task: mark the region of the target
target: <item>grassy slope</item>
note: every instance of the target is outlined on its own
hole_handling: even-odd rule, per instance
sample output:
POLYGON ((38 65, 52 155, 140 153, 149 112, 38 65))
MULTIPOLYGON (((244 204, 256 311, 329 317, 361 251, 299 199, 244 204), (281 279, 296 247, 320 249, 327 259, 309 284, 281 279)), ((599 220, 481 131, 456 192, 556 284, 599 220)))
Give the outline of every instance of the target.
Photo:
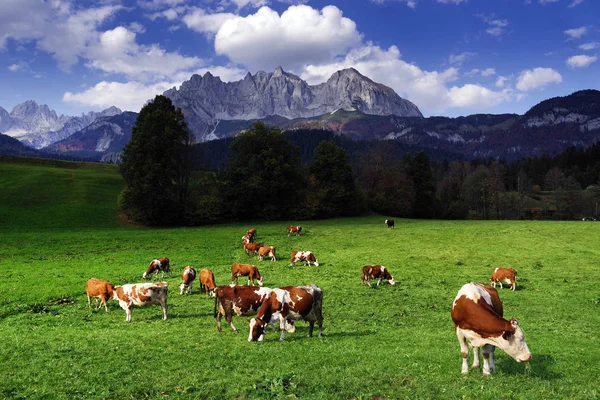
MULTIPOLYGON (((48 208, 7 204, 14 194, 0 198, 0 210, 10 209, 10 224, 0 224, 0 278, 4 284, 0 287, 0 357, 5 375, 0 384, 0 398, 276 398, 280 397, 321 398, 500 398, 533 399, 546 397, 591 399, 600 397, 596 377, 600 375, 599 327, 600 323, 600 252, 597 247, 599 224, 578 222, 458 221, 398 221, 394 230, 386 229, 380 217, 305 222, 302 237, 286 237, 286 222, 256 223, 259 240, 277 246, 280 261, 257 263, 269 287, 316 282, 324 289, 325 338, 306 339, 307 325, 298 322, 298 331, 281 343, 276 332, 268 331, 265 343, 248 344, 246 319, 234 318, 240 334, 235 336, 228 327, 219 335, 212 317, 213 301, 199 294, 197 284, 189 297, 176 294, 180 270, 186 265, 212 268, 218 284, 228 283, 230 263, 245 260, 240 239, 248 223, 188 229, 135 229, 116 226, 113 207, 120 182, 116 173, 77 170, 77 185, 48 185, 48 208), (528 370, 498 349, 496 355, 498 372, 485 379, 478 370, 463 378, 460 373, 460 354, 449 313, 452 300, 463 282, 486 280, 494 266, 516 267, 520 276, 517 292, 501 291, 506 316, 519 318, 534 357, 528 370), (160 307, 133 310, 133 323, 125 324, 125 313, 112 301, 109 313, 87 310, 83 282, 93 276, 108 279, 117 284, 138 281, 150 258, 170 256, 175 274, 170 281, 169 321, 160 320, 160 307), (56 218, 51 209, 61 209, 70 198, 58 193, 79 186, 83 194, 96 175, 104 177, 104 196, 84 198, 79 204, 83 211, 68 219, 56 218), (360 286, 360 267, 371 262, 388 266, 399 283, 371 289, 360 286), (321 267, 289 266, 288 254, 295 249, 314 250, 321 267), (70 295, 76 303, 58 306, 47 300, 70 295), (76 216, 100 212, 99 228, 91 226, 92 218, 76 216), (30 225, 36 212, 44 212, 35 228, 30 225)), ((9 184, 67 179, 69 172, 60 168, 0 164, 0 179, 7 183, 5 170, 20 169, 9 184)))

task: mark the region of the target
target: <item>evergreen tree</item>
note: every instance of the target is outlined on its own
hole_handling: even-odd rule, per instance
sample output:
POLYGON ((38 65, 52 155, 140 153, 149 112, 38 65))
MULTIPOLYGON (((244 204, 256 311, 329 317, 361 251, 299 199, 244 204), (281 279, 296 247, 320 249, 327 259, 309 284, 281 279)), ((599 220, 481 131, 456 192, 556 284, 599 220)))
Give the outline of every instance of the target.
POLYGON ((150 225, 178 224, 183 222, 188 199, 190 170, 189 155, 190 135, 181 110, 174 107, 169 98, 159 95, 141 109, 140 113, 132 130, 132 138, 123 151, 120 171, 126 183, 126 187, 120 197, 120 208, 133 220, 150 225))
POLYGON ((346 215, 355 215, 361 211, 361 199, 355 184, 351 166, 345 150, 337 145, 332 141, 323 141, 315 148, 315 157, 309 168, 311 188, 310 196, 314 217, 321 218, 334 217, 346 215))
POLYGON ((413 216, 417 218, 431 218, 435 216, 436 209, 435 184, 428 156, 423 151, 419 151, 412 159, 409 154, 404 158, 408 164, 409 174, 413 180, 415 193, 415 198, 413 210, 413 216))
POLYGON ((300 170, 300 158, 298 148, 286 141, 278 128, 268 127, 258 121, 247 131, 233 141, 230 146, 229 167, 223 172, 224 188, 224 200, 223 204, 225 217, 239 219, 270 219, 290 218, 296 215, 302 204, 301 189, 306 186, 300 170))

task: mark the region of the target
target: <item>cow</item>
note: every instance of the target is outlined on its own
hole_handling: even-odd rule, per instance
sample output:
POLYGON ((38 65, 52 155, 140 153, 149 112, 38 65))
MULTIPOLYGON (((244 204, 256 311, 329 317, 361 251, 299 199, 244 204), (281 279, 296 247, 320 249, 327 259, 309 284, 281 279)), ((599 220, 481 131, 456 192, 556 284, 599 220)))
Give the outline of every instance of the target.
POLYGON ((215 297, 215 292, 216 286, 213 272, 207 268, 203 268, 200 272, 200 290, 204 289, 206 296, 209 296, 209 291, 211 296, 215 297))
MULTIPOLYGON (((238 316, 250 316, 256 314, 262 303, 271 293, 272 289, 263 287, 258 288, 253 286, 233 285, 225 285, 217 287, 215 300, 214 313, 218 331, 222 333, 221 321, 221 317, 225 317, 226 320, 230 325, 233 331, 237 334, 238 332, 233 323, 232 318, 234 314, 238 316)), ((289 331, 293 330, 293 321, 288 328, 289 331)))
POLYGON ((460 345, 462 357, 462 373, 467 374, 469 369, 467 360, 469 348, 467 342, 473 347, 474 357, 472 368, 479 368, 480 364, 479 357, 479 348, 481 348, 484 360, 483 375, 488 375, 495 370, 494 353, 496 346, 499 347, 518 362, 522 363, 530 360, 532 356, 525 341, 524 334, 516 319, 507 320, 503 318, 503 308, 497 290, 491 286, 487 286, 480 283, 469 283, 462 286, 454 300, 451 312, 451 316, 454 323, 458 340, 460 345))
POLYGON ((314 255, 311 251, 292 251, 291 254, 291 264, 289 265, 294 265, 298 262, 301 261, 305 261, 306 265, 310 266, 311 262, 316 266, 317 266, 318 268, 319 264, 314 255))
POLYGON ((514 292, 516 288, 516 279, 517 271, 512 268, 505 268, 499 267, 501 268, 495 268, 490 279, 493 287, 495 288, 497 282, 502 290, 503 287, 502 282, 507 283, 511 288, 514 292))
POLYGON ((385 266, 377 265, 367 265, 362 268, 361 285, 364 285, 365 280, 370 288, 371 288, 370 279, 378 278, 377 286, 379 286, 382 280, 382 279, 386 279, 391 285, 395 285, 395 281, 393 277, 385 266))
POLYGON ((288 286, 277 289, 273 289, 268 299, 266 299, 256 313, 256 317, 249 321, 249 342, 258 341, 263 341, 265 329, 267 324, 275 326, 279 320, 281 333, 280 340, 285 340, 285 331, 294 332, 296 328, 290 329, 287 326, 286 321, 295 320, 303 320, 309 322, 309 329, 308 336, 311 337, 313 332, 314 322, 318 323, 319 331, 318 336, 322 338, 322 325, 323 321, 322 308, 322 303, 323 295, 322 290, 317 286, 313 284, 306 286, 288 286))
POLYGON ((154 304, 158 304, 162 307, 163 315, 163 320, 167 320, 167 306, 168 282, 157 282, 155 283, 148 283, 128 284, 120 286, 116 286, 113 295, 113 299, 118 300, 120 307, 126 311, 126 322, 131 322, 132 318, 132 310, 133 306, 146 306, 154 304))
POLYGON ((142 278, 147 278, 150 274, 154 272, 158 278, 158 272, 162 272, 161 278, 165 278, 164 277, 165 270, 171 277, 170 267, 170 263, 168 258, 159 258, 151 261, 147 270, 142 276, 142 278))
POLYGON ((248 285, 252 284, 254 287, 254 279, 256 279, 259 286, 263 287, 263 278, 260 273, 258 269, 255 265, 247 264, 243 264, 233 263, 231 266, 231 275, 232 285, 235 281, 236 285, 240 276, 248 276, 248 285))
POLYGON ((91 298, 94 297, 95 298, 96 308, 100 308, 103 304, 107 313, 109 311, 107 307, 107 301, 113 297, 114 285, 107 281, 94 278, 90 278, 86 283, 86 291, 88 302, 88 308, 91 308, 91 298), (100 299, 100 303, 99 305, 98 299, 100 299))
POLYGON ((190 293, 192 289, 193 283, 193 282, 196 278, 196 270, 191 266, 186 266, 183 271, 182 274, 182 279, 183 283, 180 284, 180 295, 183 295, 184 291, 186 293, 190 293))
POLYGON ((288 237, 293 233, 297 234, 295 235, 299 237, 302 230, 302 227, 300 226, 288 226, 287 229, 288 237))
POLYGON ((395 221, 393 220, 395 219, 386 219, 384 223, 385 224, 386 224, 388 228, 394 228, 395 221))
POLYGON ((257 258, 262 261, 265 256, 271 257, 271 261, 276 261, 276 250, 274 246, 263 246, 258 249, 257 253, 257 258))
POLYGON ((255 239, 257 231, 256 228, 251 228, 246 232, 246 235, 249 239, 251 244, 252 243, 253 243, 255 239))
POLYGON ((244 249, 247 256, 252 255, 253 255, 258 252, 259 249, 265 245, 262 243, 246 243, 248 244, 244 244, 244 249))

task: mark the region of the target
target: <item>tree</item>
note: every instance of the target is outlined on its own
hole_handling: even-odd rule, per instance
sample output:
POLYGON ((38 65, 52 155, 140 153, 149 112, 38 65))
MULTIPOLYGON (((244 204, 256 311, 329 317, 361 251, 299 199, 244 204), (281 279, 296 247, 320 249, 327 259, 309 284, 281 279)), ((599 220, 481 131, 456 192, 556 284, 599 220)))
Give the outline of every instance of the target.
POLYGON ((123 151, 120 171, 125 181, 126 186, 120 197, 120 208, 133 220, 150 225, 178 224, 183 222, 188 200, 190 171, 189 150, 191 138, 181 110, 174 107, 169 98, 159 95, 143 107, 132 130, 132 138, 123 151))
POLYGON ((345 150, 337 145, 332 141, 323 141, 316 147, 314 159, 310 166, 310 176, 311 194, 314 213, 314 217, 321 218, 333 217, 345 215, 355 215, 361 211, 360 196, 355 184, 351 166, 345 150))
POLYGON ((419 218, 431 218, 435 216, 436 209, 435 194, 435 184, 428 156, 423 151, 419 151, 412 159, 408 154, 405 159, 408 165, 409 174, 413 181, 415 193, 415 199, 413 209, 413 216, 419 218))
POLYGON ((285 140, 280 130, 274 127, 268 127, 258 121, 244 133, 233 141, 230 146, 229 166, 223 173, 224 188, 223 209, 225 217, 239 219, 264 219, 269 220, 294 217, 299 214, 303 203, 302 190, 306 185, 306 179, 301 175, 299 149, 285 140))

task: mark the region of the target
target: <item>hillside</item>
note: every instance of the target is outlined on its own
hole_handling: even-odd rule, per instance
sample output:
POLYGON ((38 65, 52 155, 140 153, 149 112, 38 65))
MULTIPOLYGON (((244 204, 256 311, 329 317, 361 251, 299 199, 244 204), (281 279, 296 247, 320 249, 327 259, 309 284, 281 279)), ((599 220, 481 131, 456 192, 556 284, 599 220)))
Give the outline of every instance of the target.
POLYGON ((106 228, 119 226, 117 211, 117 198, 124 184, 116 166, 103 164, 74 162, 0 156, 0 187, 7 188, 0 197, 0 230, 41 229, 76 229, 88 227, 106 228))

